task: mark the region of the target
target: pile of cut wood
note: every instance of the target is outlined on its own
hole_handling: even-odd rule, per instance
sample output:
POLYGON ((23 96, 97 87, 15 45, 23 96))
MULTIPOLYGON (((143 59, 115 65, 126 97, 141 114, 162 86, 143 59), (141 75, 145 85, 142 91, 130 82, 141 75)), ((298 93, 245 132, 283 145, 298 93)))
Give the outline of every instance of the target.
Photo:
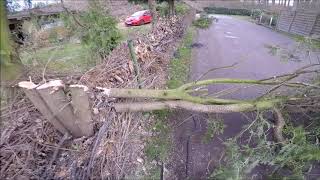
MULTIPOLYGON (((171 48, 174 44, 182 35, 184 30, 181 17, 174 16, 169 19, 160 18, 154 30, 146 36, 142 35, 138 35, 134 41, 135 51, 142 74, 141 74, 143 82, 142 85, 150 87, 150 83, 154 82, 157 78, 157 83, 159 83, 159 77, 162 81, 164 77, 160 77, 165 69, 169 61, 171 52, 167 52, 173 49, 171 48)), ((90 87, 136 87, 133 64, 130 58, 129 49, 126 42, 119 46, 106 58, 102 64, 90 70, 81 78, 80 83, 81 83, 90 87)))

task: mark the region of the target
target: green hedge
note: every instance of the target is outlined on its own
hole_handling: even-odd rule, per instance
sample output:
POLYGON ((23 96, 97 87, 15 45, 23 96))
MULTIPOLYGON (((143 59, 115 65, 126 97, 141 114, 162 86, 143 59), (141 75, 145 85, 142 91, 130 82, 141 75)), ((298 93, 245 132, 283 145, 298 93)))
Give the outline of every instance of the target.
POLYGON ((236 15, 240 15, 249 16, 251 15, 251 11, 247 9, 235 9, 220 7, 205 7, 204 10, 206 13, 215 14, 219 14, 236 15))

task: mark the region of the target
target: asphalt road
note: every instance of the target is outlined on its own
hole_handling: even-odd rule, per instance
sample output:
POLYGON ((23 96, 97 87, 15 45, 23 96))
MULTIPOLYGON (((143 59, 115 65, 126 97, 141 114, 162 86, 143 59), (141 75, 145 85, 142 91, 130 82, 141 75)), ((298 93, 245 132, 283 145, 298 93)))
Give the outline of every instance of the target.
MULTIPOLYGON (((216 70, 207 74, 201 79, 220 78, 233 78, 260 79, 280 74, 291 72, 310 63, 318 61, 313 53, 308 57, 293 39, 285 35, 267 28, 247 21, 232 17, 218 15, 218 20, 208 30, 199 30, 198 38, 196 42, 199 48, 195 48, 190 78, 192 80, 196 80, 210 69, 231 65, 237 63, 235 67, 216 70)), ((186 112, 180 112, 177 116, 177 122, 184 122, 176 128, 174 135, 178 151, 176 152, 177 156, 173 158, 176 165, 172 168, 175 168, 178 179, 182 179, 188 177, 192 179, 205 179, 215 169, 219 166, 219 161, 224 148, 223 142, 239 133, 242 129, 243 125, 249 124, 251 120, 256 115, 248 113, 246 115, 238 113, 233 113, 221 115, 210 115, 186 112), (207 129, 207 123, 203 120, 208 119, 213 119, 222 118, 226 126, 223 134, 216 136, 208 143, 203 143, 203 137, 207 129)), ((265 87, 252 87, 228 85, 217 85, 208 87, 210 96, 222 95, 218 97, 242 99, 248 99, 257 97, 265 93, 269 89, 265 87), (227 89, 233 89, 236 87, 235 91, 230 94, 221 95, 221 91, 227 89)), ((266 167, 261 167, 253 171, 254 179, 263 179, 266 171, 266 167)))

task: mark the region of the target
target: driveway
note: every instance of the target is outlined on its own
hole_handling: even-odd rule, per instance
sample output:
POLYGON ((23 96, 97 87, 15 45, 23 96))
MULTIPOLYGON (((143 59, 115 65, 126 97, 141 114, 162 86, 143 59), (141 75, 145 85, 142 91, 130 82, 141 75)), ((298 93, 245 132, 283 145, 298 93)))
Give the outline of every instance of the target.
MULTIPOLYGON (((293 71, 312 62, 318 61, 313 54, 310 58, 301 52, 295 53, 294 49, 298 49, 295 41, 291 38, 285 35, 247 21, 227 16, 217 15, 218 20, 208 30, 199 30, 198 38, 195 42, 200 44, 199 48, 195 49, 191 71, 190 80, 196 80, 210 69, 220 67, 231 65, 237 62, 237 65, 231 68, 221 69, 211 72, 201 79, 220 78, 235 78, 260 79, 293 71)), ((224 148, 223 142, 239 133, 244 125, 249 124, 251 120, 255 116, 252 112, 247 114, 233 113, 221 115, 215 114, 211 115, 185 112, 181 112, 175 117, 179 123, 176 127, 174 136, 176 144, 176 155, 173 159, 176 164, 174 168, 179 179, 188 177, 192 179, 203 179, 209 175, 213 170, 219 166, 219 161, 224 148), (207 129, 207 124, 205 119, 219 119, 222 118, 226 127, 223 134, 216 136, 207 143, 203 143, 203 137, 207 129)), ((226 94, 218 97, 242 99, 248 99, 257 97, 265 93, 267 89, 266 87, 251 87, 241 86, 241 88, 237 89, 231 94, 226 94)), ((209 87, 209 95, 216 96, 221 90, 233 88, 234 90, 235 85, 216 85, 209 87)), ((255 179, 263 179, 263 171, 256 169, 253 173, 255 179)))

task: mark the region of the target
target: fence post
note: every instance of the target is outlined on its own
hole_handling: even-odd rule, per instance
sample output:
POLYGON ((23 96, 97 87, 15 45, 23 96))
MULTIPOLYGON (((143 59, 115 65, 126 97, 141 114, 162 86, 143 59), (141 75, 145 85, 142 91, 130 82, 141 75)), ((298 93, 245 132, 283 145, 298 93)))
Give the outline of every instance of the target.
POLYGON ((269 23, 269 26, 272 26, 273 17, 272 15, 269 23))
POLYGON ((297 12, 298 11, 294 11, 294 15, 289 27, 288 32, 290 33, 291 32, 291 28, 294 22, 297 12))
POLYGON ((313 31, 318 19, 319 19, 320 15, 319 13, 316 17, 311 29, 311 32, 310 30, 309 36, 313 34, 313 31))
POLYGON ((139 64, 138 64, 136 56, 134 50, 133 46, 133 42, 131 39, 127 41, 129 50, 130 51, 131 59, 134 65, 135 76, 136 74, 139 89, 143 88, 141 87, 140 72, 139 64))

